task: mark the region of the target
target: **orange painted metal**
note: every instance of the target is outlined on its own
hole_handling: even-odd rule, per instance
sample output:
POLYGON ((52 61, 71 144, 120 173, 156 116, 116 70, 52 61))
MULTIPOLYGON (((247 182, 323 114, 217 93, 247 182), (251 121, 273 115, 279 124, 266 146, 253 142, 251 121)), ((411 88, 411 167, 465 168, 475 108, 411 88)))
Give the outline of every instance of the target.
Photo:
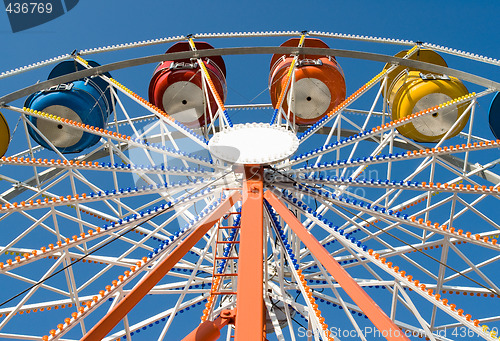
POLYGON ((302 224, 286 206, 270 191, 266 191, 264 196, 272 206, 290 227, 308 249, 325 268, 329 272, 375 326, 387 340, 409 340, 404 334, 386 314, 343 268, 337 262, 307 229, 302 224))
POLYGON ((263 335, 265 326, 265 322, 263 314, 264 305, 263 298, 263 170, 262 166, 255 165, 245 165, 244 170, 243 199, 242 204, 239 254, 238 273, 237 296, 237 309, 235 339, 237 341, 251 340, 255 341, 264 340, 263 335))
POLYGON ((235 310, 223 310, 220 315, 213 321, 206 321, 201 324, 187 336, 181 341, 215 341, 219 339, 220 335, 220 330, 228 324, 234 324, 236 314, 235 310))
MULTIPOLYGON (((317 55, 298 55, 298 64, 295 68, 295 81, 297 85, 299 82, 309 80, 308 85, 312 87, 322 84, 327 95, 325 98, 329 96, 329 103, 322 104, 318 104, 318 97, 312 92, 303 89, 296 93, 295 104, 295 109, 291 108, 291 116, 295 116, 295 122, 300 125, 313 124, 332 110, 344 100, 346 95, 346 86, 344 76, 341 68, 333 56, 317 55), (306 107, 307 114, 303 112, 306 107)), ((271 60, 270 69, 269 85, 272 105, 275 109, 279 101, 282 92, 286 87, 288 80, 287 74, 294 58, 293 55, 274 54, 271 60)), ((307 37, 304 41, 303 47, 326 48, 330 47, 320 39, 307 37)), ((299 43, 300 38, 291 38, 280 46, 297 47, 299 43)), ((284 112, 288 112, 288 102, 287 98, 290 90, 288 88, 282 105, 284 112)))
POLYGON ((213 212, 204 219, 201 224, 164 259, 137 284, 132 290, 89 331, 86 334, 80 341, 91 341, 103 339, 127 314, 172 268, 208 231, 225 213, 227 213, 234 204, 242 198, 240 192, 235 192, 221 203, 213 212))

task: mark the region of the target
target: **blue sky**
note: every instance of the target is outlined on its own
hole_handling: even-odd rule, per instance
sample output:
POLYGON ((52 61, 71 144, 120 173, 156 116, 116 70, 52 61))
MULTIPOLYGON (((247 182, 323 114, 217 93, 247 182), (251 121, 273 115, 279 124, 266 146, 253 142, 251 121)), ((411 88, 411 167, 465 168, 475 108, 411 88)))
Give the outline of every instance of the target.
MULTIPOLYGON (((12 33, 4 10, 0 15, 0 72, 77 50, 143 40, 194 33, 287 30, 312 30, 406 39, 435 43, 496 58, 500 58, 500 28, 498 24, 500 2, 494 1, 292 1, 285 2, 257 1, 248 2, 224 1, 191 1, 187 3, 155 0, 144 1, 116 0, 80 0, 79 4, 68 13, 50 22, 22 32, 12 33)), ((228 76, 229 96, 226 104, 243 104, 266 88, 269 56, 259 56, 260 65, 247 64, 242 60, 228 61, 228 76)), ((154 67, 147 65, 138 69, 143 74, 128 75, 124 72, 117 72, 117 78, 143 96, 147 95, 147 81, 154 67)), ((34 78, 27 74, 0 82, 0 96, 38 80, 45 80, 48 69, 34 71, 34 78)), ((348 95, 376 73, 365 74, 347 62, 343 64, 347 81, 348 95)), ((478 65, 476 70, 473 65, 468 72, 483 74, 499 81, 500 71, 490 72, 478 65)), ((92 59, 105 63, 115 60, 113 55, 101 54, 92 59)), ((142 54, 134 51, 127 51, 118 53, 118 60, 142 54)), ((339 41, 339 47, 357 49, 357 44, 339 41)), ((148 48, 148 53, 162 53, 168 46, 148 48)), ((269 98, 266 91, 256 102, 268 104, 269 98)), ((391 54, 399 51, 399 47, 388 47, 383 53, 391 54)), ((283 39, 268 39, 268 44, 278 45, 283 39)), ((230 44, 247 44, 246 40, 226 41, 230 44)), ((214 46, 225 46, 225 41, 213 41, 214 46)), ((377 51, 378 46, 368 44, 368 50, 377 51)), ((455 58, 446 58, 452 66, 455 58)), ((8 121, 15 124, 16 120, 8 117, 8 121)), ((381 69, 378 63, 373 69, 381 69)), ((248 44, 254 44, 253 40, 248 40, 248 44)))
POLYGON ((420 1, 416 2, 372 1, 290 1, 286 2, 260 1, 245 2, 225 1, 211 1, 209 6, 206 1, 193 1, 185 5, 175 2, 155 0, 147 1, 114 1, 82 0, 74 9, 65 15, 38 27, 15 34, 11 32, 5 11, 0 14, 0 32, 2 43, 1 69, 4 70, 78 49, 160 37, 201 32, 250 31, 271 30, 314 30, 400 38, 440 43, 445 45, 492 56, 499 54, 497 40, 499 29, 496 22, 499 4, 493 1, 420 1))
MULTIPOLYGON (((500 48, 497 42, 500 31, 496 23, 499 4, 494 2, 444 1, 419 1, 417 6, 414 2, 374 1, 311 1, 304 3, 299 1, 279 2, 261 1, 245 2, 223 1, 211 1, 209 6, 206 1, 192 1, 189 5, 155 0, 145 2, 135 1, 91 1, 81 1, 73 10, 50 22, 22 32, 12 33, 5 11, 0 14, 0 33, 3 48, 0 58, 0 70, 4 71, 77 50, 164 37, 197 33, 244 31, 307 30, 365 35, 429 42, 493 57, 500 55, 500 48)), ((267 56, 261 56, 263 67, 249 66, 241 67, 237 60, 228 74, 229 95, 227 105, 252 99, 267 86, 267 56), (254 77, 256 70, 262 73, 261 77, 254 77), (235 84, 245 84, 244 88, 235 84)), ((364 73, 349 70, 349 64, 342 64, 347 74, 348 93, 353 91, 369 78, 364 73)), ((23 75, 2 85, 2 93, 30 84, 33 78, 23 75)), ((131 50, 117 56, 102 54, 95 58, 102 63, 138 56, 131 50)), ((356 49, 357 45, 339 40, 337 47, 356 49)), ((150 54, 162 53, 166 48, 162 46, 147 50, 150 54)), ((134 90, 146 97, 146 86, 142 84, 134 90)), ((266 91, 256 102, 270 102, 266 91)), ((40 80, 45 79, 49 71, 43 70, 37 74, 40 80)), ((389 48, 384 52, 388 54, 399 52, 400 47, 389 48)), ((365 44, 364 48, 368 48, 375 52, 381 46, 365 44)), ((283 39, 272 39, 265 43, 279 45, 283 39)), ((214 40, 214 46, 223 46, 226 42, 214 40)), ((252 44, 251 40, 240 42, 236 40, 235 47, 239 44, 252 44)), ((120 78, 125 81, 139 82, 137 78, 120 78)), ((148 74, 152 72, 149 65, 141 69, 148 74)), ((481 74, 482 69, 468 71, 481 74)))

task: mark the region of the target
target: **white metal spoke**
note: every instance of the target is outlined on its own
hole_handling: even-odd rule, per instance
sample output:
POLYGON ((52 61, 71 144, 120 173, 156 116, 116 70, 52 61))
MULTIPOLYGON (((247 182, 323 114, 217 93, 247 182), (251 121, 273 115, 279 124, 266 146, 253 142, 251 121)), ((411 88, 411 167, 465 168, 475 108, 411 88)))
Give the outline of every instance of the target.
MULTIPOLYGON (((265 136, 252 136, 247 145, 255 151, 255 164, 263 164, 265 190, 275 194, 292 211, 305 228, 404 333, 432 340, 448 341, 453 327, 489 340, 500 325, 498 265, 500 261, 500 225, 497 209, 500 198, 499 140, 493 139, 487 121, 499 113, 487 112, 492 99, 500 89, 500 82, 494 79, 500 61, 430 43, 316 31, 287 31, 279 32, 211 33, 155 39, 83 50, 1 73, 0 107, 12 134, 6 155, 0 158, 0 277, 0 338, 8 340, 78 340, 109 312, 113 311, 145 275, 151 274, 227 196, 242 189, 243 167, 218 158, 211 139, 256 121, 271 119, 268 129, 285 129, 296 141, 295 149, 271 162, 259 160, 260 154, 282 145, 265 136), (354 70, 364 77, 359 83, 346 72, 341 98, 330 97, 331 107, 310 124, 299 123, 310 118, 294 112, 300 101, 312 101, 301 93, 301 73, 312 65, 322 71, 328 61, 315 57, 319 52, 307 43, 309 38, 318 38, 336 49, 325 49, 325 57, 341 66, 348 59, 347 70, 354 70), (281 76, 273 78, 256 67, 251 77, 270 79, 269 88, 279 84, 283 91, 277 104, 261 102, 262 86, 248 94, 253 82, 236 77, 245 89, 232 81, 230 92, 221 97, 208 70, 218 57, 230 62, 231 68, 251 65, 258 54, 272 54, 292 62, 281 76), (81 78, 87 85, 103 82, 93 107, 104 109, 104 126, 68 115, 22 103, 30 94, 67 93, 81 78), (185 65, 177 62, 158 72, 190 70, 190 77, 173 92, 176 101, 188 82, 199 89, 197 108, 169 109, 150 93, 156 86, 140 68, 166 64, 172 61, 189 60, 185 65), (453 83, 457 78, 464 86, 459 95, 431 97, 400 112, 396 108, 398 87, 406 87, 414 72, 417 81, 453 83), (70 154, 58 145, 59 129, 76 139, 92 138, 82 150, 70 154), (82 71, 61 76, 63 80, 46 80, 49 69, 64 60, 82 71), (424 54, 454 55, 452 68, 426 62, 424 54), (176 42, 188 49, 159 56, 146 54, 157 44, 160 52, 176 42), (301 38, 291 47, 267 46, 277 39, 301 38), (219 38, 214 50, 200 48, 202 42, 219 38), (17 90, 18 75, 23 73, 29 87, 17 90), (99 60, 107 52, 108 63, 97 67, 86 59, 99 60), (480 63, 488 79, 462 70, 475 70, 480 63), (407 50, 393 58, 394 45, 407 50), (265 150, 258 150, 258 142, 270 141, 265 150), (421 138, 427 130, 435 134, 428 140, 421 138), (133 50, 137 58, 128 59, 133 50)), ((341 334, 330 338, 324 328, 352 329, 359 340, 371 340, 372 323, 327 270, 266 202, 264 209, 263 298, 268 315, 268 341, 345 339, 341 334)), ((213 226, 170 270, 103 340, 146 338, 160 340, 181 339, 198 326, 199 318, 213 320, 225 309, 235 309, 238 295, 239 256, 237 215, 244 200, 213 226), (220 264, 233 275, 221 281, 224 285, 212 287, 220 264), (223 244, 235 242, 229 249, 223 244)), ((220 331, 226 340, 231 340, 238 325, 220 331)))

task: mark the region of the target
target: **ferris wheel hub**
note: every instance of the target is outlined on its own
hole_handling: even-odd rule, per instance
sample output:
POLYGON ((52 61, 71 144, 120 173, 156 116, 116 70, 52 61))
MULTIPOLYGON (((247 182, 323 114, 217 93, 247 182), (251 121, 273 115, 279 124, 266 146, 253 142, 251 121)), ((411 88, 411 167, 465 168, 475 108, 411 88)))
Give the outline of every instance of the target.
POLYGON ((263 123, 249 123, 245 124, 238 124, 214 134, 209 143, 209 150, 213 156, 231 164, 272 164, 283 160, 291 156, 297 150, 299 143, 298 139, 295 134, 285 128, 263 123))

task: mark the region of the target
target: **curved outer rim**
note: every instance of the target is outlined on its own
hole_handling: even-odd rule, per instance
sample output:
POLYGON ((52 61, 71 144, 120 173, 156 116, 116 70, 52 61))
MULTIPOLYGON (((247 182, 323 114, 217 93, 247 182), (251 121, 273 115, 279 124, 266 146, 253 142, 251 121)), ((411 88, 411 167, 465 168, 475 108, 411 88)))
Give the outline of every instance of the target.
MULTIPOLYGON (((0 104, 1 102, 1 97, 0 99, 0 104)), ((112 64, 107 64, 110 65, 114 65, 112 64)), ((449 72, 446 73, 451 74, 449 72)), ((446 70, 448 70, 447 67, 446 70)), ((95 70, 94 69, 94 71, 95 71, 95 70)))
POLYGON ((218 48, 211 50, 205 50, 181 52, 166 54, 153 55, 106 64, 99 67, 76 72, 32 85, 11 93, 0 98, 0 106, 4 106, 8 103, 29 95, 32 93, 60 84, 87 77, 100 75, 106 72, 152 63, 158 63, 167 60, 173 60, 191 58, 199 58, 217 55, 238 55, 261 54, 318 54, 357 59, 376 61, 384 63, 391 63, 424 70, 429 72, 445 74, 479 85, 498 91, 500 91, 500 83, 466 72, 419 61, 399 58, 387 55, 365 52, 339 49, 284 47, 239 47, 235 48, 218 48))

